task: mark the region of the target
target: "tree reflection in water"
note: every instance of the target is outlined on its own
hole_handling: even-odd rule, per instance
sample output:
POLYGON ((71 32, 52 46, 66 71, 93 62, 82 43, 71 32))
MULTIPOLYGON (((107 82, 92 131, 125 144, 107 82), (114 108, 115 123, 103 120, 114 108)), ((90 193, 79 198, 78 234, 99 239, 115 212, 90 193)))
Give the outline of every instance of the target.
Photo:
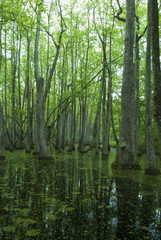
POLYGON ((0 239, 39 239, 53 239, 84 240, 133 239, 160 239, 160 223, 161 195, 160 188, 153 187, 145 183, 139 183, 138 179, 132 181, 127 177, 114 177, 109 168, 111 159, 101 159, 98 155, 94 156, 87 154, 57 154, 54 161, 42 161, 30 154, 26 154, 22 151, 11 153, 7 153, 6 161, 1 161, 0 170, 0 239))

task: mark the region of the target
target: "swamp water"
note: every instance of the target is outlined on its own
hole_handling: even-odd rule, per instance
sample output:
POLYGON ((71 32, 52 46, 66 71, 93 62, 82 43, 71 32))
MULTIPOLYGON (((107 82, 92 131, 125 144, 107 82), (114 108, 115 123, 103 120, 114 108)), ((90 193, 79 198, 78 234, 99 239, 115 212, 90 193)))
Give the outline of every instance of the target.
POLYGON ((90 153, 82 155, 78 153, 54 153, 55 161, 43 161, 39 159, 31 154, 27 154, 22 151, 16 151, 13 153, 6 152, 6 160, 0 162, 0 239, 15 240, 31 240, 29 239, 46 240, 50 239, 59 240, 93 240, 132 239, 136 240, 149 239, 161 239, 161 176, 145 176, 143 171, 112 171, 110 166, 114 159, 116 150, 112 149, 108 160, 104 160, 100 157, 90 153))

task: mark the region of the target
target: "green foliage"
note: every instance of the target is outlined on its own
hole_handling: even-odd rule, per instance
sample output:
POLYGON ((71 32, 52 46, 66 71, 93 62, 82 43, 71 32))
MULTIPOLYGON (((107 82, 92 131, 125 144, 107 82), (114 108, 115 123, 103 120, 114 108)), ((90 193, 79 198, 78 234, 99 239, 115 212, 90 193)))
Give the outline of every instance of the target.
MULTIPOLYGON (((27 112, 26 78, 27 58, 27 43, 26 39, 28 35, 31 41, 30 54, 30 70, 29 74, 30 88, 30 98, 32 88, 34 92, 34 108, 36 104, 36 85, 34 71, 34 59, 35 37, 38 11, 42 13, 40 28, 41 32, 40 35, 39 56, 40 74, 44 79, 48 78, 52 63, 56 53, 56 48, 53 38, 58 45, 61 24, 68 29, 63 34, 57 66, 52 80, 49 98, 50 98, 50 111, 57 107, 61 100, 63 102, 82 99, 87 89, 87 100, 89 112, 92 108, 93 112, 92 122, 93 121, 100 98, 102 71, 103 62, 102 40, 106 42, 107 63, 109 68, 110 32, 112 37, 111 54, 112 87, 113 101, 113 111, 116 131, 119 135, 119 127, 121 107, 121 93, 124 53, 125 23, 117 19, 116 16, 119 11, 118 5, 116 1, 106 1, 102 0, 84 1, 81 2, 76 0, 61 3, 61 9, 58 1, 35 1, 21 0, 23 1, 2 0, 0 5, 1 17, 2 31, 1 35, 2 43, 1 70, 0 77, 1 86, 0 90, 5 96, 5 75, 6 73, 7 94, 6 92, 7 102, 7 108, 10 119, 12 114, 12 99, 13 95, 12 74, 13 70, 11 50, 15 55, 16 72, 15 75, 15 89, 16 117, 17 123, 20 115, 25 119, 27 112), (89 41, 87 72, 86 72, 86 58, 88 42, 89 41), (20 64, 18 60, 19 56, 20 36, 21 34, 21 47, 20 64), (5 45, 5 30, 7 34, 7 41, 5 45), (21 94, 21 100, 19 103, 19 87, 21 94), (5 49, 7 53, 7 60, 4 54, 5 49), (63 18, 62 23, 60 17, 61 13, 63 18)), ((145 123, 144 125, 145 116, 145 36, 143 36, 139 42, 140 52, 140 88, 139 92, 140 100, 141 123, 142 128, 141 137, 142 144, 145 144, 145 123)), ((139 36, 143 34, 147 23, 147 7, 145 1, 137 1, 136 6, 136 15, 139 20, 139 30, 136 26, 136 32, 139 36)), ((121 4, 122 10, 121 17, 126 19, 126 9, 125 0, 121 4)), ((158 140, 153 120, 154 137, 157 146, 158 140)), ((108 80, 109 76, 107 70, 106 81, 108 87, 108 80)), ((77 110, 76 114, 80 114, 77 100, 77 110)), ((71 109, 71 104, 68 105, 69 109, 71 109)))

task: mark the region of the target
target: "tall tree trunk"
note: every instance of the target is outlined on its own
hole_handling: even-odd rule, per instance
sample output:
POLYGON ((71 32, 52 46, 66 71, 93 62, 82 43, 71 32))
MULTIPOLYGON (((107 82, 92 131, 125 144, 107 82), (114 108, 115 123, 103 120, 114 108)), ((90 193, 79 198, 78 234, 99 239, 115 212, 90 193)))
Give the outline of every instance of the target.
POLYGON ((130 169, 140 169, 140 167, 137 161, 137 159, 134 159, 132 148, 132 132, 134 101, 134 70, 133 55, 134 37, 135 27, 134 29, 135 17, 135 0, 126 0, 126 21, 125 44, 124 64, 123 77, 122 91, 121 108, 121 113, 120 134, 118 154, 118 159, 116 159, 116 161, 113 165, 113 167, 117 168, 130 169))
POLYGON ((15 44, 15 35, 14 24, 13 22, 13 27, 12 38, 13 36, 12 41, 13 39, 12 46, 11 58, 12 66, 12 127, 11 138, 10 147, 10 151, 13 151, 15 144, 15 134, 16 126, 15 122, 16 124, 15 117, 15 85, 16 69, 16 61, 15 44))
MULTIPOLYGON (((135 116, 136 121, 134 122, 135 126, 135 146, 136 154, 140 156, 141 154, 140 140, 141 132, 141 125, 140 116, 139 99, 139 92, 140 88, 139 84, 139 80, 140 62, 140 56, 139 41, 140 39, 138 34, 136 31, 135 42, 135 62, 135 85, 136 93, 135 100, 136 98, 135 105, 135 116)), ((140 18, 136 17, 136 28, 138 32, 140 28, 139 23, 139 19, 140 18)), ((139 1, 141 0, 137 0, 139 1)))
POLYGON ((35 63, 35 76, 37 88, 37 108, 36 112, 38 129, 39 129, 38 134, 38 142, 40 154, 40 158, 43 159, 51 158, 49 155, 49 153, 45 137, 44 121, 45 119, 45 110, 46 100, 49 93, 50 92, 51 82, 56 66, 59 55, 60 47, 63 33, 64 33, 66 29, 64 29, 64 21, 62 15, 61 6, 59 6, 60 8, 60 12, 59 12, 61 19, 61 30, 59 36, 58 44, 57 44, 52 35, 52 39, 56 49, 56 54, 53 61, 51 68, 49 72, 49 76, 47 80, 46 81, 46 85, 44 90, 43 91, 44 85, 44 80, 43 78, 39 76, 39 50, 40 30, 41 10, 42 9, 38 9, 37 14, 38 14, 37 21, 37 25, 35 41, 34 61, 35 63))
MULTIPOLYGON (((4 150, 5 146, 4 135, 4 121, 3 108, 0 100, 0 159, 5 159, 4 150)), ((2 58, 2 24, 0 24, 0 74, 1 76, 1 72, 2 58)))
POLYGON ((108 72, 109 76, 108 87, 108 96, 107 111, 107 150, 108 148, 107 154, 109 154, 110 147, 109 143, 110 133, 110 125, 111 121, 112 105, 112 74, 111 67, 112 63, 111 63, 112 47, 112 33, 110 33, 110 43, 109 58, 109 67, 108 72))
POLYGON ((5 147, 9 148, 9 140, 7 132, 8 132, 8 118, 7 103, 7 31, 5 28, 5 133, 6 137, 5 142, 5 147))
POLYGON ((21 149, 22 147, 23 134, 21 133, 23 133, 22 128, 23 124, 22 120, 23 120, 21 105, 22 105, 21 102, 21 85, 20 78, 21 68, 20 70, 21 62, 21 43, 22 37, 20 33, 19 48, 18 63, 18 88, 19 104, 18 102, 19 106, 19 124, 18 139, 18 148, 21 149))
MULTIPOLYGON (((87 127, 87 113, 88 115, 87 106, 87 79, 88 63, 88 59, 90 43, 89 40, 90 42, 89 38, 89 34, 88 34, 86 54, 86 58, 85 71, 85 93, 83 97, 82 98, 81 105, 82 103, 82 115, 81 113, 82 117, 82 126, 81 130, 80 143, 79 150, 80 152, 84 152, 85 142, 85 138, 87 127)), ((88 29, 89 27, 89 15, 88 16, 88 29)), ((88 13, 89 14, 89 10, 88 13)))
POLYGON ((29 78, 30 72, 30 43, 31 41, 29 37, 29 33, 27 31, 27 68, 26 79, 27 95, 27 141, 26 152, 30 153, 31 151, 31 142, 32 144, 31 135, 31 124, 30 107, 30 83, 29 79, 31 78, 29 78))
POLYGON ((97 154, 99 153, 100 141, 100 122, 101 108, 102 100, 101 102, 102 98, 102 85, 101 87, 99 101, 97 105, 97 108, 94 122, 92 135, 92 139, 91 148, 94 148, 92 147, 96 148, 95 153, 97 154))
POLYGON ((49 157, 48 147, 47 146, 45 137, 44 122, 45 113, 43 107, 43 92, 44 80, 43 78, 39 78, 39 80, 37 82, 37 107, 36 112, 37 122, 38 132, 37 130, 38 135, 38 139, 40 154, 40 158, 45 158, 45 159, 49 157))
POLYGON ((159 174, 160 172, 158 167, 156 161, 155 149, 153 140, 152 123, 151 104, 151 21, 152 13, 151 8, 152 10, 151 0, 149 0, 148 3, 148 23, 147 38, 147 42, 146 61, 146 133, 147 153, 146 162, 145 173, 148 174, 159 174))
MULTIPOLYGON (((75 146, 74 131, 74 42, 71 36, 71 72, 72 78, 71 87, 72 95, 71 110, 71 123, 70 127, 71 125, 70 136, 70 146, 68 150, 69 151, 75 150, 75 146)), ((72 10, 71 12, 71 28, 72 26, 72 10)))
MULTIPOLYGON (((154 90, 154 115, 157 131, 158 132, 160 151, 161 151, 161 79, 160 60, 160 56, 159 37, 159 25, 158 6, 158 1, 156 0, 151 0, 152 16, 152 54, 153 72, 154 90)), ((160 153, 161 156, 161 152, 160 153)))
POLYGON ((103 97, 102 108, 102 136, 103 140, 102 138, 103 143, 101 144, 103 144, 102 149, 102 155, 104 156, 108 156, 108 147, 107 130, 107 120, 106 103, 106 95, 107 97, 106 88, 106 65, 107 61, 106 54, 106 35, 105 32, 103 37, 104 39, 102 41, 103 57, 103 71, 102 84, 103 94, 102 99, 103 97))
MULTIPOLYGON (((2 22, 0 24, 0 74, 1 74, 2 60, 2 22)), ((0 19, 2 20, 2 18, 0 19)))
POLYGON ((3 108, 0 100, 0 159, 4 160, 5 158, 4 150, 5 146, 4 135, 4 121, 3 108))

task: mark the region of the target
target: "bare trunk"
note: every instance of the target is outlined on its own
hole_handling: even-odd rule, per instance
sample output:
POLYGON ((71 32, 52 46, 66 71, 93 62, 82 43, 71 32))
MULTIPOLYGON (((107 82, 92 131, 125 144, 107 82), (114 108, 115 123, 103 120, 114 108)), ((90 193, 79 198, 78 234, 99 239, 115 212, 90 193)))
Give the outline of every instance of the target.
MULTIPOLYGON (((140 37, 139 39, 138 33, 136 33, 135 52, 135 79, 136 89, 136 93, 135 100, 136 98, 135 105, 135 109, 136 117, 135 126, 136 130, 135 134, 135 138, 136 154, 140 156, 141 154, 140 140, 141 132, 141 125, 140 116, 139 99, 139 88, 140 88, 139 84, 139 80, 140 62, 140 56, 139 51, 140 53, 139 47, 139 43, 140 37)), ((139 24, 139 20, 137 20, 136 25, 138 32, 140 28, 139 24)))
MULTIPOLYGON (((152 0, 154 1, 150 1, 152 10, 152 53, 153 71, 154 90, 154 116, 157 130, 158 134, 160 150, 161 151, 161 80, 160 61, 160 56, 159 37, 159 25, 158 6, 158 1, 156 0, 152 0)), ((161 152, 160 153, 161 156, 161 152)))
POLYGON ((60 8, 61 24, 61 31, 59 35, 59 38, 58 45, 55 41, 53 37, 52 38, 53 41, 56 48, 56 54, 55 56, 50 70, 48 79, 46 81, 46 85, 44 90, 43 92, 44 80, 43 78, 39 76, 39 48, 40 32, 40 28, 41 12, 42 11, 38 10, 37 15, 37 25, 35 43, 34 59, 35 65, 35 76, 37 88, 37 108, 36 112, 37 112, 36 116, 37 116, 38 136, 38 141, 40 153, 40 158, 50 158, 45 137, 45 131, 44 127, 45 113, 46 100, 49 93, 50 92, 51 82, 56 66, 59 55, 60 48, 63 32, 64 34, 63 22, 64 24, 61 10, 60 8))
POLYGON ((20 33, 20 41, 19 50, 18 65, 18 88, 19 104, 19 123, 18 138, 18 148, 21 149, 22 147, 22 142, 23 136, 22 131, 23 133, 22 128, 22 117, 23 119, 21 105, 22 105, 21 102, 21 87, 20 78, 20 74, 21 58, 21 40, 22 38, 20 33))
POLYGON ((15 46, 15 39, 14 34, 15 36, 14 29, 14 22, 13 25, 13 31, 12 38, 13 36, 12 50, 11 54, 12 62, 12 127, 11 138, 10 147, 10 151, 13 151, 15 143, 15 132, 16 126, 15 121, 16 123, 15 118, 15 85, 16 69, 16 59, 15 48, 14 50, 15 46))
POLYGON ((0 104, 0 159, 5 159, 4 148, 5 148, 4 133, 4 119, 3 112, 3 108, 1 104, 1 101, 0 104))
POLYGON ((152 14, 151 8, 152 8, 151 4, 151 0, 149 0, 148 5, 148 23, 147 38, 147 42, 146 61, 146 133, 147 153, 146 164, 145 173, 148 174, 159 174, 160 172, 156 162, 156 158, 154 144, 153 140, 152 123, 151 103, 151 12, 152 14))
POLYGON ((5 137, 6 135, 5 143, 5 147, 9 148, 9 138, 7 133, 8 131, 8 117, 7 102, 7 32, 5 28, 5 137))
POLYGON ((107 61, 106 56, 106 38, 105 36, 103 42, 102 40, 103 57, 103 75, 102 84, 103 94, 102 99, 103 97, 102 108, 102 136, 103 140, 102 138, 103 143, 101 144, 103 144, 102 149, 102 155, 104 156, 108 156, 108 147, 107 130, 107 113, 108 109, 106 112, 106 95, 107 97, 106 88, 106 65, 107 61))
POLYGON ((96 154, 98 154, 100 145, 99 142, 100 144, 100 119, 101 111, 101 107, 102 101, 101 103, 102 93, 102 86, 101 88, 100 95, 100 99, 98 104, 97 107, 95 118, 93 127, 92 138, 91 148, 96 148, 96 154))
POLYGON ((30 64, 30 40, 28 35, 27 37, 27 68, 26 79, 27 95, 27 141, 26 152, 30 153, 31 151, 31 142, 32 144, 31 137, 31 124, 30 107, 30 84, 29 80, 30 64))
POLYGON ((134 37, 134 33, 135 27, 134 29, 135 15, 135 0, 127 0, 126 3, 126 24, 125 43, 124 66, 123 77, 121 107, 121 113, 120 134, 119 147, 118 158, 114 164, 113 163, 113 167, 117 168, 130 169, 140 169, 140 167, 137 161, 134 157, 132 149, 133 141, 132 143, 133 138, 132 133, 133 120, 134 100, 134 72, 133 53, 134 37))
POLYGON ((43 92, 44 80, 43 78, 39 78, 39 81, 37 83, 37 107, 36 111, 37 123, 38 132, 37 130, 38 138, 38 139, 40 154, 40 158, 47 157, 49 157, 49 154, 47 146, 45 139, 44 124, 44 117, 43 100, 43 92))

